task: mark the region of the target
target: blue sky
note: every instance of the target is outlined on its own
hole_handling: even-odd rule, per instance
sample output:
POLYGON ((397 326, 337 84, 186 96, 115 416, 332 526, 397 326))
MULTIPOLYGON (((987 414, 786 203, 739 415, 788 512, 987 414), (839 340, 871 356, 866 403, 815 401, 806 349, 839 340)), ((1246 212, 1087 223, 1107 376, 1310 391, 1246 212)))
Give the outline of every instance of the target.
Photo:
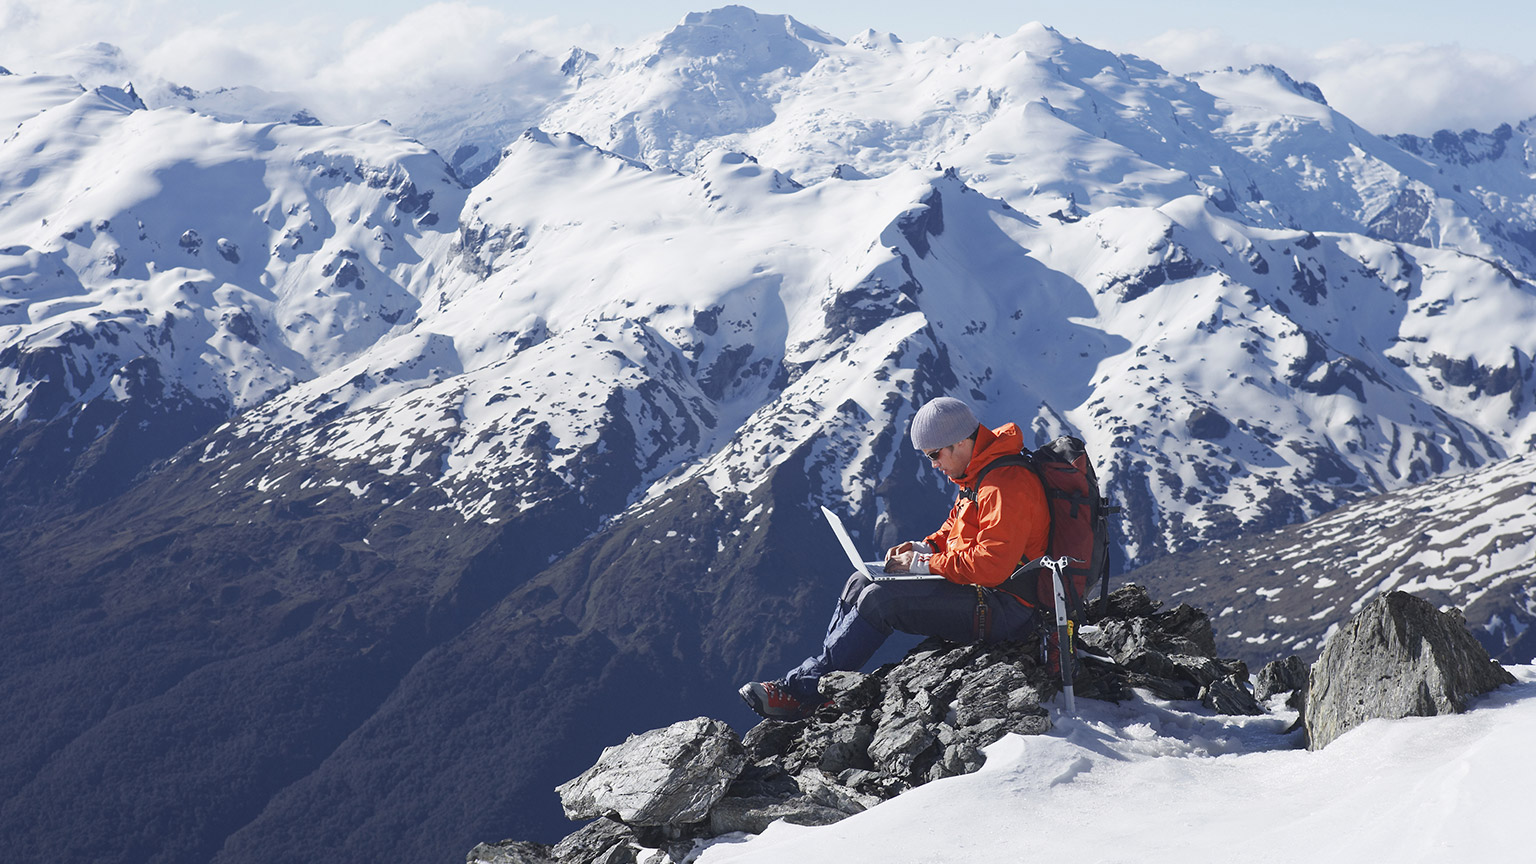
MULTIPOLYGON (((1034 19, 1101 48, 1147 56, 1175 73, 1269 62, 1320 86, 1331 104, 1375 132, 1428 134, 1439 128, 1487 128, 1536 116, 1536 5, 1527 0, 1348 2, 1316 0, 1077 0, 1071 3, 986 0, 841 0, 835 3, 780 0, 750 4, 761 13, 786 13, 844 39, 868 28, 894 33, 906 41, 1012 32, 1034 19)), ((0 0, 0 65, 19 71, 73 71, 68 64, 83 44, 106 41, 121 47, 125 67, 203 89, 245 83, 286 91, 302 91, 306 83, 323 80, 333 89, 349 81, 362 90, 408 89, 426 80, 472 80, 476 64, 495 64, 528 49, 559 55, 575 44, 596 51, 664 33, 686 14, 724 4, 669 0, 481 0, 267 0, 261 4, 226 0, 0 0), (391 51, 417 57, 415 63, 388 64, 391 51)))
MULTIPOLYGON (((1480 0, 1455 4, 1441 0, 1404 0, 1395 3, 1310 0, 1259 3, 1254 0, 1076 0, 1072 2, 1004 2, 1000 0, 946 0, 936 3, 893 0, 841 0, 831 3, 808 0, 744 3, 762 13, 786 13, 843 39, 867 28, 892 32, 909 41, 941 36, 961 37, 1010 32, 1034 19, 1095 44, 1142 42, 1172 30, 1216 29, 1235 42, 1270 42, 1292 48, 1318 47, 1352 38, 1382 44, 1410 42, 1451 43, 1536 61, 1536 6, 1525 0, 1480 0)), ((551 17, 570 30, 586 27, 622 43, 667 29, 687 13, 726 4, 665 0, 481 0, 480 4, 532 21, 551 17)), ((428 4, 419 0, 279 0, 261 6, 284 9, 294 16, 318 15, 334 19, 391 18, 428 4)), ((252 8, 247 4, 205 0, 195 5, 221 12, 252 8)))

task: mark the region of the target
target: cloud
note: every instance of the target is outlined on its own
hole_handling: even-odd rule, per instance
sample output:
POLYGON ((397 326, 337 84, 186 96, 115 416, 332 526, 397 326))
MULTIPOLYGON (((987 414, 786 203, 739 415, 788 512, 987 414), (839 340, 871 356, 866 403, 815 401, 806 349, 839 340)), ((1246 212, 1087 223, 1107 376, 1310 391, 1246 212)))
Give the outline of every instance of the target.
POLYGON ((1491 52, 1470 51, 1457 44, 1432 45, 1420 43, 1377 45, 1355 38, 1310 51, 1257 42, 1234 42, 1215 29, 1170 30, 1127 48, 1178 74, 1228 66, 1243 67, 1266 62, 1280 67, 1299 80, 1310 81, 1321 88, 1330 105, 1369 130, 1381 134, 1411 133, 1426 136, 1441 129, 1488 131, 1502 123, 1516 123, 1536 115, 1536 65, 1491 52))
POLYGON ((73 75, 85 85, 166 82, 206 90, 245 85, 292 95, 324 117, 350 123, 390 116, 409 102, 447 91, 463 93, 495 86, 510 99, 536 101, 558 83, 533 68, 556 69, 565 52, 592 33, 587 28, 562 28, 551 20, 526 20, 492 8, 465 2, 435 3, 389 19, 328 17, 323 3, 316 6, 317 14, 293 16, 240 12, 208 17, 188 11, 190 4, 164 0, 0 0, 0 63, 17 72, 49 72, 73 75))
POLYGON ((1428 135, 1440 129, 1462 130, 1472 128, 1488 131, 1502 123, 1516 123, 1536 115, 1536 64, 1523 63, 1502 55, 1468 51, 1457 45, 1404 44, 1381 47, 1354 40, 1325 48, 1312 57, 1315 67, 1305 75, 1318 84, 1336 107, 1366 127, 1378 132, 1428 135))

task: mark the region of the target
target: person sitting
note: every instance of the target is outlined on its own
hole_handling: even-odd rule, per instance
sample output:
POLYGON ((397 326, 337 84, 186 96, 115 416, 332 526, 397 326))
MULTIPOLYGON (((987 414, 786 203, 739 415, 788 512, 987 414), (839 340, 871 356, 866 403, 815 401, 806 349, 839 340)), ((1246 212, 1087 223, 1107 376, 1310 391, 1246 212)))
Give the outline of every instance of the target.
POLYGON ((763 718, 788 721, 807 717, 823 702, 818 689, 819 679, 832 671, 858 671, 894 630, 958 643, 1026 640, 1036 635, 1038 621, 1034 608, 1002 586, 1019 564, 1046 554, 1050 522, 1044 490, 1035 472, 1026 465, 1003 465, 987 473, 980 487, 973 489, 973 478, 994 459, 1023 450, 1023 433, 1013 422, 993 431, 980 424, 965 401, 942 396, 925 404, 914 416, 910 429, 911 444, 963 490, 942 526, 921 541, 906 541, 887 551, 884 570, 891 573, 937 574, 944 579, 892 581, 875 581, 857 571, 846 582, 819 652, 774 681, 746 683, 738 693, 763 718))

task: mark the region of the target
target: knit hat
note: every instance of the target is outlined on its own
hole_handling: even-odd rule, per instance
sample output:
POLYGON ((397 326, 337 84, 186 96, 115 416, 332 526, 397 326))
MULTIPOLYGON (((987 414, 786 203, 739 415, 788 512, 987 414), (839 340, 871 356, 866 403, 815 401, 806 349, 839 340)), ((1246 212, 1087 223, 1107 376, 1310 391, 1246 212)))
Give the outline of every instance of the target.
POLYGON ((939 397, 927 403, 917 412, 912 421, 910 435, 913 446, 920 451, 931 451, 957 443, 967 438, 977 430, 979 424, 969 406, 962 401, 951 397, 939 397))

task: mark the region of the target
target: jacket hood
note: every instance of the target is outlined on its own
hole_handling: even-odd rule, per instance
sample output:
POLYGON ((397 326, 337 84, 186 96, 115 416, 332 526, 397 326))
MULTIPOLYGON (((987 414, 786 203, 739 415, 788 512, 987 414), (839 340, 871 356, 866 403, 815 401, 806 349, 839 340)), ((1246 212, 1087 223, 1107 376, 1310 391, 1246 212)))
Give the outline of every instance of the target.
POLYGON ((1009 422, 995 431, 988 429, 984 424, 979 427, 975 448, 964 473, 960 478, 950 478, 956 485, 967 486, 980 469, 1001 456, 1018 454, 1024 447, 1023 433, 1016 424, 1009 422))

